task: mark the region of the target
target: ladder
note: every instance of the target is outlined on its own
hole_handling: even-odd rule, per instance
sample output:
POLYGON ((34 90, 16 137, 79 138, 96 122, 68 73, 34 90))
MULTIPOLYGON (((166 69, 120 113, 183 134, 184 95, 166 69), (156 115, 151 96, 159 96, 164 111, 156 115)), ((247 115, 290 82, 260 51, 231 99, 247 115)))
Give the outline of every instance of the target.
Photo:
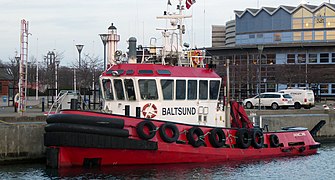
POLYGON ((26 107, 27 89, 27 71, 28 51, 28 34, 29 36, 28 29, 28 21, 27 21, 23 19, 22 18, 21 23, 20 46, 20 55, 19 74, 19 99, 18 112, 22 114, 26 111, 26 107))

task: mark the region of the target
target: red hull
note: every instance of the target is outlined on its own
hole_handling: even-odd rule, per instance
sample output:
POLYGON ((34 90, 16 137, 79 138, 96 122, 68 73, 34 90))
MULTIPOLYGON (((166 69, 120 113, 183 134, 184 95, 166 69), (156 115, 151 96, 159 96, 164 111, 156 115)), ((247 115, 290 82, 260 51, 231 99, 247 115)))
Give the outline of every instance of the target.
MULTIPOLYGON (((176 124, 180 133, 178 140, 185 143, 174 142, 170 143, 165 142, 157 132, 154 137, 148 141, 152 142, 157 144, 157 149, 151 150, 144 150, 121 148, 105 148, 83 147, 71 147, 71 145, 58 146, 46 145, 50 149, 57 149, 56 157, 49 158, 48 161, 57 160, 57 167, 76 166, 83 166, 86 160, 90 160, 94 159, 99 161, 98 165, 127 165, 150 164, 185 163, 223 162, 231 161, 250 160, 272 158, 285 156, 308 155, 315 154, 320 144, 314 141, 308 130, 275 132, 265 132, 263 135, 265 145, 260 148, 255 148, 251 146, 247 148, 243 149, 236 147, 236 129, 223 129, 227 139, 224 147, 217 148, 213 147, 208 137, 208 132, 214 127, 197 126, 205 133, 204 145, 198 147, 194 147, 187 142, 186 131, 193 126, 182 124, 176 124), (270 136, 273 134, 277 135, 280 143, 280 147, 270 147, 270 136)), ((128 139, 135 140, 141 140, 136 131, 136 126, 145 119, 131 117, 119 116, 107 114, 75 111, 63 111, 62 114, 79 114, 91 117, 112 117, 124 119, 124 129, 129 130, 129 135, 128 139)), ((166 122, 160 121, 151 120, 158 128, 166 122)))

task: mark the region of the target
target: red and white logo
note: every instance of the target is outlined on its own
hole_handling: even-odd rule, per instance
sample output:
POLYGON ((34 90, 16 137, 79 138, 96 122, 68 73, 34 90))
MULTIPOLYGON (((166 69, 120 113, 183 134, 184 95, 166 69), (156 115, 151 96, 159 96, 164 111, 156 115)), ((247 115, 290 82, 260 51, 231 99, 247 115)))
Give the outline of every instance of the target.
POLYGON ((158 111, 157 110, 156 104, 155 106, 153 103, 148 103, 144 105, 142 111, 142 115, 143 113, 144 118, 154 118, 157 114, 158 111))

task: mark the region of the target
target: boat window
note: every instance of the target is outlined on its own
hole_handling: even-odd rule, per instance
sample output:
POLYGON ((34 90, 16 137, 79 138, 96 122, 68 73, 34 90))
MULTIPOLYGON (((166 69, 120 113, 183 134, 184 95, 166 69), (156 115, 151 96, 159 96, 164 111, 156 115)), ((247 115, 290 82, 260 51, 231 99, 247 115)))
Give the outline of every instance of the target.
POLYGON ((199 83, 199 99, 202 100, 207 100, 208 98, 208 81, 206 80, 200 80, 199 83))
POLYGON ((168 70, 157 70, 158 74, 163 75, 169 75, 172 73, 168 70))
POLYGON ((176 99, 179 100, 185 100, 186 96, 186 81, 184 80, 176 80, 176 99))
POLYGON ((197 80, 188 80, 188 98, 189 100, 193 100, 197 99, 197 80))
POLYGON ((134 84, 132 79, 126 79, 124 80, 124 84, 126 92, 126 93, 128 100, 132 101, 135 100, 136 100, 135 91, 134 84))
POLYGON ((138 73, 141 74, 153 74, 153 70, 139 70, 138 73))
POLYGON ((124 70, 120 69, 118 70, 109 70, 105 73, 107 74, 118 75, 120 75, 124 73, 124 70))
POLYGON ((126 73, 128 75, 134 74, 134 70, 127 70, 126 73))
POLYGON ((171 100, 173 99, 174 85, 174 80, 168 80, 162 79, 161 82, 161 86, 163 94, 163 99, 166 100, 171 100))
POLYGON ((158 95, 157 90, 156 81, 152 79, 142 79, 140 80, 139 81, 139 85, 141 98, 145 100, 145 99, 149 99, 153 100, 158 99, 158 95))
POLYGON ((116 98, 119 100, 124 100, 124 91, 122 83, 122 80, 120 79, 114 79, 114 87, 116 94, 116 98))
POLYGON ((111 86, 111 80, 109 79, 103 79, 102 82, 103 86, 104 94, 106 100, 114 100, 113 93, 111 86))
POLYGON ((210 94, 209 92, 210 96, 210 99, 214 100, 218 98, 219 91, 220 81, 218 80, 211 80, 210 83, 210 94))

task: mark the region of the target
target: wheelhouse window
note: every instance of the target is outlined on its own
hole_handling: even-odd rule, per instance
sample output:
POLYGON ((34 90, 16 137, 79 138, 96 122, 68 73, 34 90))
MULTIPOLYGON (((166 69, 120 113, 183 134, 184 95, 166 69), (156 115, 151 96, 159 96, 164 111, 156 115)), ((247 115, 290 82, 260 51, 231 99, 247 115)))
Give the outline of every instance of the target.
POLYGON ((124 81, 124 85, 126 90, 126 94, 129 101, 133 101, 136 100, 135 90, 133 80, 131 79, 125 79, 124 81))
POLYGON ((200 80, 199 83, 199 99, 202 100, 207 100, 208 98, 208 81, 206 80, 200 80))
POLYGON ((184 80, 176 80, 176 99, 179 100, 185 100, 186 96, 186 81, 184 80))
POLYGON ((116 95, 116 97, 118 100, 122 100, 126 99, 124 97, 124 91, 122 83, 122 80, 120 79, 114 79, 114 87, 116 95))
POLYGON ((191 100, 196 100, 197 98, 197 91, 198 93, 197 86, 197 80, 188 80, 188 98, 186 99, 191 100))
POLYGON ((174 80, 168 80, 162 79, 161 82, 161 86, 163 94, 163 99, 166 100, 173 100, 174 90, 174 80))
POLYGON ((216 80, 211 80, 210 83, 210 99, 213 100, 217 99, 218 98, 220 83, 220 81, 216 80))
POLYGON ((156 82, 154 79, 143 79, 139 80, 140 95, 142 99, 147 100, 145 99, 156 100, 158 99, 158 96, 156 82))
POLYGON ((111 83, 112 84, 110 79, 103 79, 102 81, 104 93, 104 96, 106 100, 114 100, 113 92, 111 87, 111 83))

